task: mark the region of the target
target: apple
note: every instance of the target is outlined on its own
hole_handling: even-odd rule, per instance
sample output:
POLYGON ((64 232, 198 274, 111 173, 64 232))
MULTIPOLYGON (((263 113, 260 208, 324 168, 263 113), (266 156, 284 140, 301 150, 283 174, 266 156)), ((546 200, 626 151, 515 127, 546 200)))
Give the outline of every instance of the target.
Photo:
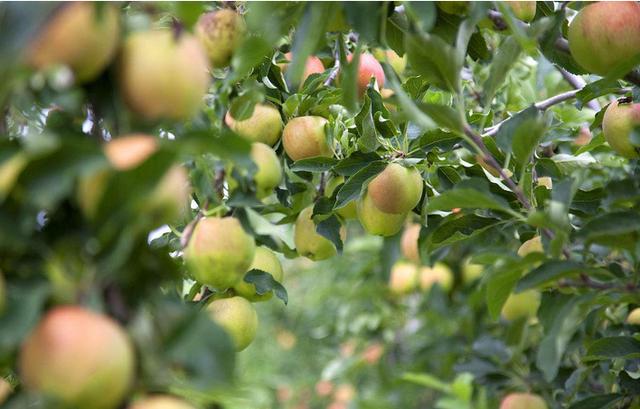
POLYGON ((187 120, 194 116, 203 103, 210 81, 208 60, 204 50, 196 38, 187 33, 181 33, 178 37, 172 30, 154 30, 132 33, 126 40, 122 48, 120 67, 120 79, 121 91, 127 105, 138 114, 148 120, 170 119, 175 120, 187 120))
POLYGON ((328 122, 325 118, 317 116, 302 116, 290 120, 286 125, 283 132, 283 143, 284 149, 288 156, 294 161, 314 157, 329 157, 333 156, 333 151, 331 146, 327 139, 325 128, 328 122))
MULTIPOLYGON (((402 58, 393 50, 389 49, 374 49, 373 54, 379 62, 385 62, 387 61, 398 75, 402 75, 406 67, 407 61, 406 53, 402 58)), ((379 87, 382 88, 382 86, 379 87)))
POLYGON ((13 392, 13 388, 11 384, 5 379, 4 378, 0 378, 0 405, 2 405, 7 399, 11 394, 13 392))
POLYGON ((186 264, 194 278, 199 282, 221 290, 233 287, 241 280, 253 261, 255 253, 255 243, 253 237, 246 233, 238 219, 231 217, 204 217, 196 224, 183 255, 186 264))
POLYGON ((135 402, 127 408, 129 409, 196 409, 195 407, 181 399, 172 396, 166 395, 156 395, 144 398, 135 402))
MULTIPOLYGON (((300 85, 304 84, 306 80, 310 75, 318 73, 322 73, 326 70, 321 60, 317 56, 313 56, 313 55, 308 57, 305 63, 305 66, 302 77, 300 81, 300 85)), ((283 73, 287 71, 289 63, 280 64, 281 69, 283 73)), ((289 61, 293 61, 293 55, 290 51, 284 55, 289 61)))
MULTIPOLYGON (((357 87, 359 95, 363 95, 368 87, 371 78, 375 77, 378 89, 383 88, 385 83, 385 76, 384 71, 381 65, 372 54, 366 53, 362 53, 359 58, 359 62, 357 72, 357 87)), ((347 58, 350 63, 353 58, 352 54, 347 57, 347 58)))
MULTIPOLYGON (((356 201, 351 201, 346 205, 335 212, 346 220, 353 219, 357 218, 357 208, 356 201)), ((325 189, 325 194, 330 197, 334 194, 335 189, 339 186, 344 183, 344 176, 336 175, 331 178, 327 183, 325 189)))
POLYGON ((29 390, 43 394, 74 408, 113 409, 119 407, 130 387, 135 373, 135 360, 133 346, 124 330, 114 321, 108 317, 77 306, 60 306, 48 311, 23 343, 18 358, 20 375, 23 385, 29 390))
POLYGON ((205 49, 212 67, 217 68, 222 68, 229 65, 234 52, 240 45, 245 35, 246 30, 246 26, 242 16, 230 9, 221 9, 201 15, 195 27, 195 32, 198 39, 201 42, 205 49))
POLYGON ((370 234, 384 236, 392 236, 398 233, 402 228, 407 217, 407 213, 399 214, 386 213, 377 208, 374 204, 368 190, 357 202, 357 216, 363 228, 370 234))
POLYGON ((392 294, 397 295, 404 295, 410 293, 417 288, 418 281, 418 268, 415 264, 402 261, 398 261, 393 266, 390 273, 389 282, 389 288, 392 294))
POLYGON ((537 180, 537 185, 545 187, 547 189, 551 190, 553 187, 553 182, 551 177, 539 177, 537 180))
POLYGON ((534 236, 534 237, 526 241, 518 248, 517 253, 520 257, 524 257, 529 254, 534 253, 543 253, 544 251, 542 243, 540 236, 534 236))
POLYGON ((640 308, 634 308, 629 314, 627 318, 627 323, 631 325, 640 325, 640 308))
MULTIPOLYGON (((282 266, 277 256, 273 251, 266 247, 261 246, 256 248, 254 259, 247 271, 257 269, 271 274, 277 282, 282 283, 284 274, 282 266)), ((233 287, 235 292, 239 295, 253 302, 266 301, 272 298, 273 292, 271 291, 265 294, 259 295, 256 292, 255 285, 242 280, 233 287)))
POLYGON ((94 79, 104 70, 114 57, 118 44, 120 27, 118 6, 111 4, 105 5, 99 9, 97 5, 91 2, 69 2, 59 7, 54 13, 28 47, 26 55, 27 62, 35 68, 40 70, 57 65, 67 65, 73 72, 77 82, 86 82, 94 79))
POLYGON ((454 278, 451 269, 445 264, 440 262, 436 262, 433 267, 425 266, 421 267, 419 271, 419 283, 420 289, 424 292, 428 292, 437 282, 443 290, 448 291, 452 288, 454 278))
POLYGON ((536 1, 509 1, 504 3, 511 8, 513 13, 515 17, 523 21, 528 22, 532 21, 536 14, 536 1))
POLYGON ((501 403, 499 409, 548 409, 547 405, 541 397, 537 395, 528 393, 511 393, 504 398, 501 403))
POLYGON ((414 263, 420 263, 421 261, 419 252, 418 243, 421 227, 421 225, 417 223, 411 223, 405 227, 401 240, 401 252, 404 257, 408 260, 414 263))
POLYGON ((278 109, 269 104, 256 104, 253 112, 249 118, 239 121, 234 119, 228 111, 225 117, 225 122, 230 129, 241 137, 253 142, 261 142, 272 147, 279 140, 283 129, 282 120, 278 109))
MULTIPOLYGON (((311 217, 313 213, 313 206, 309 206, 300 212, 295 224, 294 235, 294 241, 298 254, 315 261, 327 259, 336 255, 337 249, 331 241, 316 232, 316 225, 311 217)), ((343 242, 346 238, 346 230, 343 225, 340 230, 340 235, 343 242)))
POLYGON ((479 264, 475 264, 471 263, 469 259, 466 259, 462 264, 462 275, 464 283, 469 283, 474 281, 481 277, 484 270, 483 266, 479 264))
POLYGON ((423 179, 419 172, 416 168, 407 168, 397 163, 389 163, 385 169, 371 180, 368 185, 368 192, 374 205, 382 212, 396 214, 405 214, 410 211, 417 205, 421 198, 423 190, 423 179))
POLYGON ((570 51, 576 62, 589 72, 601 75, 607 75, 611 70, 640 53, 640 44, 637 40, 640 36, 640 4, 631 1, 621 2, 608 2, 604 1, 590 4, 582 8, 570 23, 567 34, 570 51))
POLYGON ((463 16, 467 14, 469 10, 469 1, 437 1, 437 7, 444 12, 448 14, 457 15, 463 16))
POLYGON ((528 290, 520 293, 514 293, 510 294, 502 308, 501 314, 504 319, 508 321, 516 320, 522 318, 530 318, 535 317, 541 302, 541 295, 539 291, 535 290, 528 290))
POLYGON ((254 178, 257 189, 257 198, 263 198, 269 196, 280 183, 283 175, 282 168, 276 152, 269 146, 259 142, 252 143, 250 156, 257 168, 254 178))
POLYGON ((632 159, 640 157, 640 149, 632 144, 630 138, 631 134, 635 127, 640 126, 640 104, 630 103, 621 103, 618 101, 614 101, 606 109, 602 122, 603 133, 605 138, 612 149, 624 157, 632 159))
POLYGON ((258 317, 255 309, 249 301, 242 297, 238 296, 216 299, 208 305, 207 310, 214 321, 224 329, 230 336, 238 352, 243 350, 251 344, 255 338, 257 332, 258 322, 258 317))

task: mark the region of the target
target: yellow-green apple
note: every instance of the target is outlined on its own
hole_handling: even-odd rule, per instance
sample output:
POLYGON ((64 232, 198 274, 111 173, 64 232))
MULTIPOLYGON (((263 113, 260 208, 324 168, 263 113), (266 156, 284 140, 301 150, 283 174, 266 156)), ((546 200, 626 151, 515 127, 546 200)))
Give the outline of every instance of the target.
POLYGON ((211 64, 213 68, 222 68, 229 65, 234 52, 240 45, 245 35, 246 27, 244 20, 238 13, 230 9, 221 9, 203 14, 199 19, 195 27, 195 32, 197 37, 205 48, 211 64))
POLYGON ((508 321, 516 320, 522 318, 530 318, 535 317, 541 302, 541 295, 539 291, 533 289, 531 290, 527 290, 520 293, 514 293, 510 294, 502 308, 501 314, 504 319, 508 321))
POLYGON ((413 209, 419 203, 423 190, 423 179, 419 172, 415 167, 407 168, 397 163, 389 163, 383 171, 373 178, 368 185, 368 193, 374 205, 382 212, 396 214, 405 214, 413 209))
MULTIPOLYGON (((311 217, 313 213, 313 206, 309 206, 301 211, 295 223, 294 236, 294 241, 298 254, 315 261, 327 259, 336 255, 337 251, 335 245, 329 240, 316 232, 316 225, 311 217)), ((346 240, 346 229, 341 225, 340 236, 342 241, 346 240)))
POLYGON ((258 317, 255 309, 251 303, 245 298, 238 296, 216 299, 208 305, 207 309, 213 320, 225 330, 231 337, 237 351, 242 351, 253 342, 257 332, 258 324, 258 317))
MULTIPOLYGON (((357 217, 356 201, 351 201, 346 205, 335 212, 346 220, 353 219, 357 217)), ((327 196, 333 196, 335 189, 343 183, 344 183, 344 176, 336 175, 330 179, 327 183, 325 188, 325 192, 327 196)))
POLYGON ((474 281, 478 279, 482 274, 484 269, 482 265, 478 264, 470 263, 470 259, 466 259, 462 264, 462 278, 465 283, 469 283, 474 281))
MULTIPOLYGON (((268 248, 261 246, 256 248, 254 259, 248 271, 255 269, 269 273, 277 282, 282 283, 284 274, 282 266, 278 258, 274 252, 268 248)), ((241 280, 233 287, 235 292, 239 295, 253 302, 266 301, 272 298, 274 292, 270 291, 261 295, 257 294, 254 284, 241 280)))
POLYGON ((437 282, 443 290, 448 291, 452 288, 454 276, 451 270, 445 263, 437 262, 432 267, 426 266, 421 267, 419 271, 419 285, 421 290, 425 292, 429 291, 437 282))
POLYGON ((263 198, 270 195, 273 191, 280 183, 282 179, 282 168, 276 152, 269 146, 263 143, 258 142, 254 142, 251 147, 250 156, 257 168, 254 178, 257 190, 256 194, 258 198, 263 198))
POLYGON ((421 227, 421 225, 417 223, 411 223, 405 227, 401 240, 401 252, 404 257, 408 260, 415 263, 420 263, 421 260, 419 252, 418 243, 421 227))
POLYGON ((512 393, 503 398, 499 409, 548 409, 547 405, 541 397, 537 395, 528 393, 512 393))
POLYGON ((536 1, 509 1, 505 3, 511 8, 513 13, 515 17, 523 21, 528 22, 532 21, 536 14, 536 1))
POLYGON ((256 246, 253 237, 244 230, 239 220, 233 217, 207 217, 200 220, 196 225, 185 249, 183 257, 192 275, 199 282, 220 289, 231 288, 240 281, 253 261, 256 246))
POLYGON ((610 147, 619 154, 627 158, 640 158, 640 149, 632 144, 630 138, 631 134, 635 127, 640 126, 640 104, 630 103, 621 103, 618 101, 614 101, 607 107, 602 122, 603 134, 610 147))
POLYGON ((119 76, 122 94, 129 107, 139 115, 148 120, 170 119, 175 120, 186 120, 191 118, 203 104, 203 100, 210 81, 208 61, 204 50, 196 38, 187 33, 176 34, 170 30, 153 30, 133 33, 125 41, 122 48, 119 76))
POLYGON ((358 219, 365 230, 370 234, 384 236, 391 236, 397 234, 402 228, 407 217, 407 213, 401 214, 385 213, 376 207, 368 191, 357 201, 357 213, 358 219))
POLYGON ((278 109, 269 104, 256 104, 254 110, 250 117, 239 121, 234 119, 228 111, 225 117, 225 122, 230 129, 240 136, 252 142, 260 142, 272 146, 279 140, 283 129, 282 120, 278 109))
POLYGON ((534 253, 543 253, 544 251, 542 243, 540 236, 534 236, 534 237, 526 241, 518 248, 517 253, 520 257, 524 257, 529 254, 534 253))
POLYGON ((106 67, 112 60, 117 49, 120 29, 118 7, 112 4, 108 4, 101 7, 92 2, 69 2, 59 7, 28 47, 26 57, 29 64, 38 69, 43 69, 56 65, 64 65, 70 67, 79 83, 95 79, 106 67))
POLYGON ((392 267, 390 272, 389 283, 388 283, 391 293, 395 295, 404 295, 410 293, 416 289, 418 282, 418 268, 415 264, 403 261, 397 261, 392 267))
MULTIPOLYGON (((406 67, 407 61, 406 55, 400 57, 394 50, 388 49, 375 49, 372 54, 381 62, 385 62, 387 61, 398 75, 403 74, 406 67)), ((382 88, 382 86, 379 87, 382 88)))
POLYGON ((127 408, 130 409, 196 409, 194 406, 181 399, 168 395, 154 395, 136 401, 127 408))
POLYGON ((640 36, 640 4, 634 1, 616 2, 609 2, 603 1, 589 4, 581 9, 571 22, 569 26, 567 36, 571 53, 577 63, 590 72, 601 75, 607 75, 611 70, 640 53, 640 44, 637 40, 640 36))
POLYGON ((23 343, 18 360, 21 380, 26 388, 50 397, 70 407, 81 409, 114 409, 121 404, 133 380, 135 369, 133 346, 124 330, 112 319, 77 306, 61 306, 49 310, 23 343))
POLYGON ((286 125, 283 132, 283 143, 284 149, 288 156, 294 161, 314 157, 331 157, 333 154, 332 146, 328 143, 325 127, 328 122, 325 118, 317 116, 304 116, 291 119, 286 125))
POLYGON ((627 323, 628 323, 632 325, 640 325, 640 308, 634 308, 629 314, 627 318, 627 323))

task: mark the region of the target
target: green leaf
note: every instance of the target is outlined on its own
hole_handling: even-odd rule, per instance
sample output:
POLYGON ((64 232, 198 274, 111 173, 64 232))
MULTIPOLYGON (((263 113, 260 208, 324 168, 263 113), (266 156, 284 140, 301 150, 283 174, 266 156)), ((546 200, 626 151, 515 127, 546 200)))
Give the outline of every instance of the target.
POLYGON ((523 165, 528 164, 532 154, 540 142, 544 134, 545 126, 542 115, 538 109, 532 106, 519 113, 508 120, 500 127, 496 137, 496 142, 501 149, 507 153, 512 152, 519 163, 523 165))
POLYGON ((331 216, 323 220, 318 223, 316 228, 316 232, 327 239, 333 243, 337 250, 340 255, 343 249, 343 245, 340 233, 342 226, 339 220, 335 215, 331 215, 331 216))
POLYGON ((337 160, 333 158, 321 157, 315 157, 299 160, 293 163, 290 168, 293 171, 321 172, 330 170, 337 164, 337 160))
POLYGON ((250 118, 253 113, 255 105, 264 101, 264 94, 261 87, 254 85, 249 87, 246 91, 232 101, 229 111, 231 115, 235 120, 240 121, 250 118))
POLYGON ((277 281, 273 277, 270 273, 257 269, 252 269, 245 274, 244 281, 254 285, 257 295, 263 295, 268 293, 271 291, 286 304, 288 304, 288 295, 286 289, 277 281))
POLYGON ((613 394, 607 394, 591 396, 587 398, 581 400, 572 404, 568 409, 608 409, 613 408, 615 404, 621 401, 624 397, 624 395, 612 393, 613 394))
POLYGON ((347 20, 356 32, 360 34, 361 38, 365 40, 369 43, 379 43, 380 33, 380 23, 381 19, 386 13, 386 4, 381 2, 369 1, 361 2, 343 2, 342 5, 346 15, 347 20))
POLYGON ((12 280, 8 285, 6 293, 7 295, 7 302, 4 312, 0 314, 0 358, 5 357, 15 349, 24 339, 39 320, 41 311, 50 293, 49 283, 44 281, 32 282, 20 282, 12 280))
POLYGON ((376 161, 370 163, 348 179, 346 181, 337 193, 336 202, 333 210, 336 210, 343 207, 351 201, 359 198, 364 186, 374 177, 385 169, 388 163, 381 161, 376 161))
POLYGON ((617 336, 613 337, 602 338, 595 341, 588 347, 584 360, 589 361, 611 359, 631 359, 640 358, 640 341, 635 338, 626 336, 617 336))
POLYGON ((469 239, 481 233, 501 221, 494 218, 483 217, 473 214, 459 216, 455 215, 448 220, 445 219, 433 232, 430 236, 430 242, 434 248, 452 244, 461 241, 469 239))
POLYGON ((437 9, 435 3, 431 2, 413 2, 405 1, 403 3, 406 15, 412 20, 421 31, 426 32, 430 32, 436 23, 437 15, 437 9))
POLYGON ((480 190, 479 187, 486 186, 486 181, 479 179, 468 179, 458 184, 451 190, 446 191, 439 195, 431 198, 427 208, 428 211, 450 211, 454 208, 487 209, 491 209, 498 210, 509 213, 513 212, 506 201, 502 198, 494 195, 487 190, 480 190))
POLYGON ((502 42, 495 56, 492 61, 489 76, 485 82, 483 88, 484 105, 488 106, 491 104, 496 92, 504 82, 508 73, 517 60, 521 53, 522 49, 516 39, 510 36, 502 42))
POLYGON ((438 104, 426 103, 418 103, 417 106, 437 124, 441 127, 461 134, 463 131, 463 122, 464 120, 460 115, 458 111, 448 106, 438 104))
POLYGON ((585 223, 582 229, 577 232, 578 237, 582 237, 589 241, 605 245, 624 248, 630 248, 638 239, 638 233, 640 230, 640 214, 632 211, 619 211, 597 216, 585 223))
POLYGON ((501 311, 504 304, 514 288, 518 280, 522 276, 524 265, 520 260, 508 260, 496 267, 486 281, 486 301, 489 313, 492 319, 497 319, 500 315, 501 311))
POLYGON ((516 287, 516 292, 520 292, 547 284, 561 278, 587 271, 588 267, 580 263, 569 261, 551 260, 538 267, 523 277, 518 283, 516 287))
POLYGON ((457 93, 460 87, 460 67, 458 64, 456 50, 439 37, 434 34, 421 34, 405 35, 405 48, 407 52, 408 61, 412 68, 430 82, 441 88, 452 92, 457 93))

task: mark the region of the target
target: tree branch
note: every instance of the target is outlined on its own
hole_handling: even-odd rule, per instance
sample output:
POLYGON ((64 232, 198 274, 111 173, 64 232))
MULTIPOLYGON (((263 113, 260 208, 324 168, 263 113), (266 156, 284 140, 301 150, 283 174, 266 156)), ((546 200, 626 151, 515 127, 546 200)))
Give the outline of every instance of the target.
MULTIPOLYGON (((574 89, 579 90, 583 88, 587 85, 585 81, 580 77, 572 74, 561 67, 556 66, 557 69, 563 77, 574 89)), ((595 111, 599 111, 601 108, 599 103, 595 99, 590 101, 586 104, 589 108, 595 111)))

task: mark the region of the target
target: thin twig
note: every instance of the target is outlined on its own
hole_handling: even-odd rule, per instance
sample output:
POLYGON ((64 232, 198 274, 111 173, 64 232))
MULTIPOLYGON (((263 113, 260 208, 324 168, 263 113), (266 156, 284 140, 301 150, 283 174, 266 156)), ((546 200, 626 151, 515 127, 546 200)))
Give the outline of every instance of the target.
MULTIPOLYGON (((574 89, 579 90, 583 88, 587 85, 585 81, 580 77, 572 74, 561 67, 560 66, 556 66, 557 69, 563 77, 574 89)), ((586 106, 595 111, 599 111, 601 108, 599 103, 595 99, 588 102, 586 106)))

